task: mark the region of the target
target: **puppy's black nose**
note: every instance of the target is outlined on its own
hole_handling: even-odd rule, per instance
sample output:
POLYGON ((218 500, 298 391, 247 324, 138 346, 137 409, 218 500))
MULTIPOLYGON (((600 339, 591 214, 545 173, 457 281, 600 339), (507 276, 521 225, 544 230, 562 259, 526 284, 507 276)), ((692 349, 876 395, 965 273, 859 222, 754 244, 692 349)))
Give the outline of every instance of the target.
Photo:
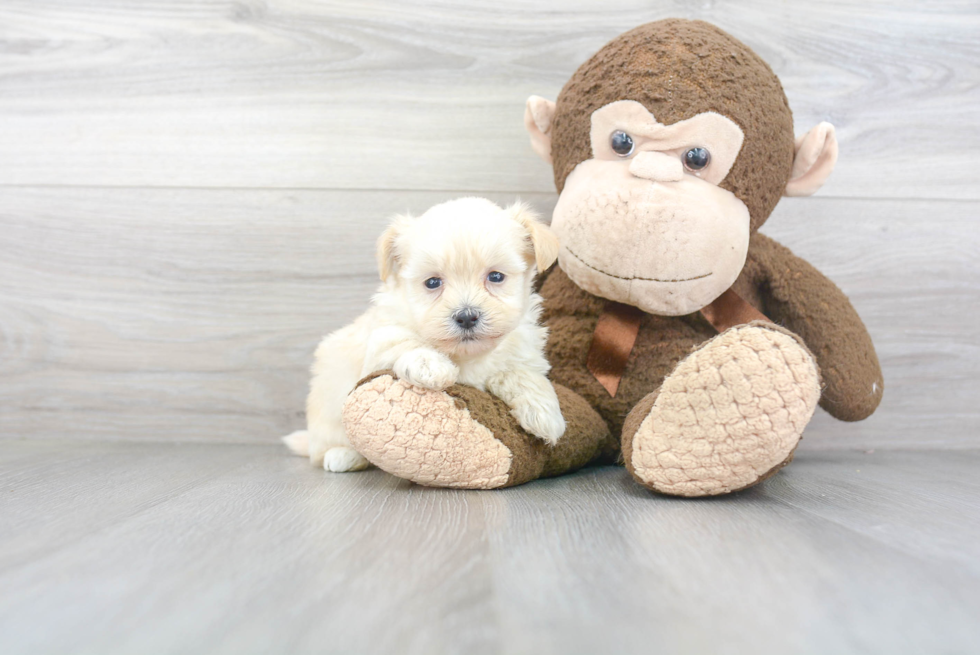
POLYGON ((459 326, 464 330, 470 331, 474 329, 480 320, 480 316, 479 312, 471 308, 465 308, 454 313, 452 317, 459 326))

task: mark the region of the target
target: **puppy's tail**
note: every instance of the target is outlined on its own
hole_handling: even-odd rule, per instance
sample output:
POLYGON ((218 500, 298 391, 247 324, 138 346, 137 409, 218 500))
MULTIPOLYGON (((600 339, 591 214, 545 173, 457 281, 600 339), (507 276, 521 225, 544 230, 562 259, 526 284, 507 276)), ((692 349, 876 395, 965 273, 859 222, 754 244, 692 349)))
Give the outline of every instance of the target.
POLYGON ((297 455, 309 457, 309 434, 307 430, 300 430, 292 433, 281 438, 284 444, 288 447, 290 451, 297 455))

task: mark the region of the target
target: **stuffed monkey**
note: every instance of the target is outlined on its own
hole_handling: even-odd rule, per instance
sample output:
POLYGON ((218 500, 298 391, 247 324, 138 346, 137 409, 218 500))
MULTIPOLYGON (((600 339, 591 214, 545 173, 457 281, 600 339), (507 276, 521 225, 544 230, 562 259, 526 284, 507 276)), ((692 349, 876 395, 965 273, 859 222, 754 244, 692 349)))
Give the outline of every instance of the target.
POLYGON ((645 24, 614 39, 577 70, 554 102, 530 97, 524 118, 535 152, 552 165, 559 196, 551 224, 561 243, 558 262, 540 281, 552 377, 568 427, 554 448, 525 433, 501 401, 477 389, 456 385, 442 392, 417 389, 382 371, 360 382, 348 399, 343 416, 352 444, 370 461, 393 474, 428 486, 496 489, 571 471, 591 463, 621 461, 638 484, 660 493, 685 496, 719 495, 755 485, 788 464, 817 403, 836 418, 852 422, 870 416, 881 400, 884 380, 867 330, 843 293, 816 269, 758 231, 782 196, 810 195, 824 183, 835 164, 838 148, 832 125, 822 123, 794 140, 792 115, 778 77, 753 51, 720 29, 704 22, 672 19, 645 24))

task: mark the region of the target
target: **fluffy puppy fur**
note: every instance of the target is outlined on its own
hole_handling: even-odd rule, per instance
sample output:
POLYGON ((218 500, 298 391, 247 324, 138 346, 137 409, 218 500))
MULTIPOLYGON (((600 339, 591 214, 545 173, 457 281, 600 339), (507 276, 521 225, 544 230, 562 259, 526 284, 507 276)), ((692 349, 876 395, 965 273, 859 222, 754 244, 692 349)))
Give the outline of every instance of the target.
POLYGON ((504 209, 483 198, 464 198, 437 205, 419 217, 397 216, 378 241, 377 259, 382 283, 369 310, 349 325, 325 337, 317 349, 307 407, 307 429, 283 438, 290 449, 329 471, 339 472, 365 469, 369 462, 350 446, 340 417, 345 399, 358 380, 372 372, 392 368, 399 378, 421 387, 440 391, 457 382, 491 392, 508 404, 524 429, 553 445, 566 430, 554 389, 546 377, 550 367, 543 353, 548 331, 538 323, 542 300, 533 291, 533 277, 556 261, 558 240, 527 206, 519 203, 504 209))

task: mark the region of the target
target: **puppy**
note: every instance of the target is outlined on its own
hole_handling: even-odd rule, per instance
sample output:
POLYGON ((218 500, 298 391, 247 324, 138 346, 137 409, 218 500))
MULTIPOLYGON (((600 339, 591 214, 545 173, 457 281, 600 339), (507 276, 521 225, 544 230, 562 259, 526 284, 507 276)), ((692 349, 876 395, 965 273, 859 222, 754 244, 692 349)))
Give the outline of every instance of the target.
POLYGON ((440 391, 457 382, 491 392, 508 404, 522 427, 553 446, 566 429, 554 389, 546 377, 550 367, 543 353, 548 331, 538 323, 542 301, 532 288, 535 275, 549 267, 557 259, 558 240, 527 206, 519 203, 505 209, 484 198, 462 198, 435 206, 419 217, 397 216, 378 241, 377 256, 382 283, 369 310, 351 324, 325 337, 316 350, 307 409, 307 429, 282 438, 292 451, 333 472, 362 470, 369 462, 352 448, 345 434, 341 416, 344 401, 359 379, 377 370, 392 369, 399 378, 419 387, 440 391))

